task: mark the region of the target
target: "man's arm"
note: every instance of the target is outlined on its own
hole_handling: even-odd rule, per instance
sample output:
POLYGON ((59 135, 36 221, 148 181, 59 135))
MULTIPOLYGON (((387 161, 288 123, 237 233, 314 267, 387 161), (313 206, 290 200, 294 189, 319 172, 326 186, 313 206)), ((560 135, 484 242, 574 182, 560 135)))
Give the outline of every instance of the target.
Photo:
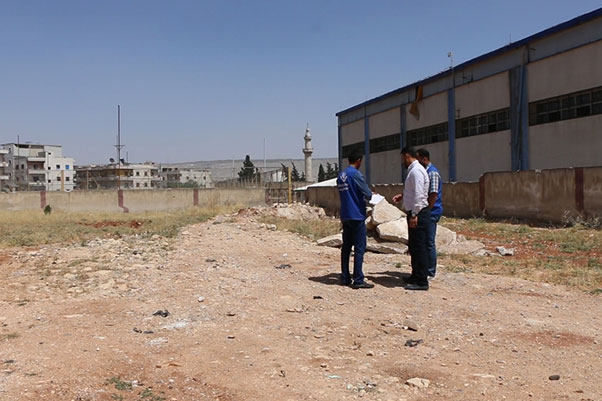
POLYGON ((431 210, 433 208, 437 198, 438 194, 437 192, 432 192, 428 194, 428 206, 431 210))
POLYGON ((432 171, 428 174, 429 176, 429 181, 428 200, 428 204, 429 208, 433 208, 437 198, 438 194, 439 185, 440 179, 440 175, 434 171, 432 171))
POLYGON ((355 176, 355 181, 358 187, 363 195, 365 199, 370 199, 372 196, 372 192, 371 190, 365 181, 365 179, 359 170, 355 176))

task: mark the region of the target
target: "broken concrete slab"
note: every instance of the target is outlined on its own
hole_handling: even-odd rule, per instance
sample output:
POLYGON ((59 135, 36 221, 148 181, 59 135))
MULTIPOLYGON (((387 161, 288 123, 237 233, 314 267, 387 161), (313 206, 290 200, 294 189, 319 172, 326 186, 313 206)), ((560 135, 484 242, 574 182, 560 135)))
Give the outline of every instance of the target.
POLYGON ((443 247, 451 244, 457 241, 457 236, 455 232, 441 225, 437 226, 436 238, 435 240, 437 248, 443 247))
POLYGON ((400 242, 406 244, 408 243, 408 229, 407 222, 405 218, 400 218, 400 219, 392 221, 378 225, 376 229, 378 234, 381 239, 394 242, 400 242))
POLYGON ((386 254, 406 254, 409 248, 405 245, 400 243, 382 242, 372 239, 368 239, 367 244, 367 250, 371 252, 386 254))
POLYGON ((338 233, 340 234, 337 234, 326 237, 319 239, 316 241, 318 246, 337 247, 341 247, 343 242, 342 238, 342 234, 338 233))
POLYGON ((377 227, 378 225, 397 220, 404 216, 404 213, 399 209, 385 200, 383 200, 376 205, 373 207, 372 215, 373 222, 377 227))
POLYGON ((454 254, 472 254, 479 255, 479 252, 485 248, 484 244, 478 241, 472 240, 467 240, 463 241, 457 241, 450 244, 439 247, 436 248, 439 253, 451 255, 454 254))

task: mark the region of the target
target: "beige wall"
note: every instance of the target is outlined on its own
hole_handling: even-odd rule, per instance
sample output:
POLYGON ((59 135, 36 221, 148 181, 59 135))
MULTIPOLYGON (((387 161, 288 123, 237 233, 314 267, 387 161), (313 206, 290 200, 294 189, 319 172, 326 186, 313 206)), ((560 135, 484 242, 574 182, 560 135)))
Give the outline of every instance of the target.
POLYGON ((602 216, 602 167, 595 168, 584 169, 584 207, 586 215, 597 216, 602 216))
POLYGON ((364 120, 362 119, 346 125, 341 126, 341 136, 342 146, 344 146, 355 143, 359 142, 364 141, 365 137, 364 130, 364 120))
POLYGON ((370 116, 369 121, 370 131, 369 129, 371 139, 398 133, 401 131, 400 114, 400 108, 399 107, 370 116))
POLYGON ((460 112, 458 118, 462 118, 509 107, 510 103, 509 96, 509 75, 507 71, 484 79, 457 87, 454 92, 456 97, 455 104, 456 110, 460 112))
POLYGON ((594 43, 535 62, 528 64, 528 98, 530 102, 578 91, 600 86, 602 85, 602 40, 594 43))
POLYGON ((502 171, 507 171, 511 169, 511 148, 510 144, 511 138, 510 130, 462 138, 456 140, 456 168, 457 180, 460 182, 478 181, 479 177, 485 172, 502 171))
POLYGON ((411 103, 406 106, 406 129, 411 130, 429 126, 446 122, 448 114, 447 111, 447 105, 448 101, 447 96, 447 91, 436 95, 425 98, 418 106, 420 114, 419 120, 413 115, 409 113, 411 107, 411 103))
POLYGON ((442 193, 442 199, 444 211, 444 215, 448 216, 467 217, 481 216, 479 192, 479 183, 477 182, 465 183, 459 182, 457 183, 447 183, 443 184, 442 193))
POLYGON ((400 150, 396 149, 390 151, 371 154, 371 184, 396 183, 401 183, 401 161, 400 150))
POLYGON ((533 126, 529 126, 529 153, 531 169, 543 169, 573 167, 602 166, 602 115, 586 117, 533 126))
MULTIPOLYGON (((194 189, 156 189, 154 190, 123 190, 124 206, 128 208, 130 212, 155 211, 161 211, 193 207, 194 189)), ((73 211, 93 211, 120 212, 124 211, 118 206, 118 190, 102 190, 100 191, 74 191, 69 193, 59 192, 46 192, 46 204, 56 210, 73 211)), ((265 191, 261 189, 199 189, 199 206, 206 206, 238 204, 245 206, 264 204, 265 200, 265 191)), ((0 210, 35 210, 41 208, 41 192, 36 192, 0 193, 0 210)))
POLYGON ((442 178, 444 182, 449 181, 449 141, 444 141, 446 142, 441 142, 427 145, 423 145, 416 148, 423 148, 429 151, 431 161, 437 168, 440 172, 442 178))

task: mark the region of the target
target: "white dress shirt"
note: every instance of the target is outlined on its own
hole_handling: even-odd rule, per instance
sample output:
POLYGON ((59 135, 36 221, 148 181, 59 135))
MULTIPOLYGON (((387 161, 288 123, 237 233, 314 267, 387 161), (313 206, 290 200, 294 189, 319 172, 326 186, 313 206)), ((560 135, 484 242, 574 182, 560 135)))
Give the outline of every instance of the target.
POLYGON ((408 172, 404 186, 403 199, 403 207, 407 212, 411 212, 411 216, 416 216, 422 209, 428 206, 428 199, 429 179, 428 174, 422 165, 416 159, 408 168, 408 172))

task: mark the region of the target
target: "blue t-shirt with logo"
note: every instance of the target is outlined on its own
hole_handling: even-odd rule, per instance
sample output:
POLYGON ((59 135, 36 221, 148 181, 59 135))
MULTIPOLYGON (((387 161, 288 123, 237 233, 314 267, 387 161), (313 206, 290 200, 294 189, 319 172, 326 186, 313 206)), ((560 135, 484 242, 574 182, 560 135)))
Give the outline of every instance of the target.
POLYGON ((349 166, 337 176, 337 185, 341 204, 340 217, 342 221, 351 220, 366 220, 366 204, 365 200, 371 198, 372 193, 365 180, 361 172, 353 166, 349 166))

